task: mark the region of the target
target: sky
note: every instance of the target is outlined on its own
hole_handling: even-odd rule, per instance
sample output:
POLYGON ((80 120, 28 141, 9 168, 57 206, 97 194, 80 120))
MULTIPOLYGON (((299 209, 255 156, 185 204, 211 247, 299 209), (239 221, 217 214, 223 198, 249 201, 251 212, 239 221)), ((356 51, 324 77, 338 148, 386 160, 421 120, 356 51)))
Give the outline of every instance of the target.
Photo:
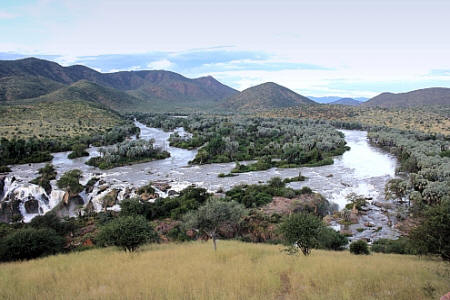
POLYGON ((0 59, 14 59, 31 56, 53 60, 63 65, 82 64, 103 72, 122 70, 162 69, 174 71, 191 78, 209 75, 239 90, 268 81, 276 82, 303 95, 320 96, 371 97, 383 92, 403 92, 426 87, 450 87, 450 0, 444 0, 216 0, 125 0, 0 0, 0 59))

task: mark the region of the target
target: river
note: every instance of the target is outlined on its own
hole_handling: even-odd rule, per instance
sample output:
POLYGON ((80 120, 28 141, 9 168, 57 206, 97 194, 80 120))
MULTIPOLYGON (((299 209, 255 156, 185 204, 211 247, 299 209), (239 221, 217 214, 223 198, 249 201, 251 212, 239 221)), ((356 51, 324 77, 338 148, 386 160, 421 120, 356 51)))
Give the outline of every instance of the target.
MULTIPOLYGON (((205 188, 212 192, 222 189, 227 190, 238 184, 249 184, 265 182, 275 176, 284 178, 297 176, 299 172, 307 177, 307 181, 290 183, 290 187, 297 188, 307 186, 323 195, 330 201, 337 203, 341 209, 347 203, 346 196, 353 192, 376 201, 384 201, 384 187, 387 181, 395 176, 395 170, 397 162, 395 157, 369 144, 366 131, 343 130, 347 144, 352 148, 341 156, 334 158, 334 164, 329 166, 284 169, 274 168, 264 171, 242 173, 235 177, 218 178, 219 173, 229 173, 235 164, 231 163, 200 165, 189 165, 188 162, 194 158, 198 151, 181 149, 168 146, 168 139, 172 132, 165 132, 159 129, 146 127, 143 123, 135 122, 141 130, 140 137, 144 139, 155 139, 155 144, 170 152, 171 156, 166 159, 128 166, 120 167, 104 171, 84 164, 90 158, 86 157, 71 160, 67 158, 68 152, 55 153, 52 162, 60 176, 65 172, 72 169, 80 169, 83 173, 82 184, 86 183, 92 176, 97 176, 108 186, 108 190, 101 192, 95 190, 92 195, 82 195, 85 203, 91 200, 97 200, 112 188, 120 189, 119 199, 124 196, 126 187, 136 188, 151 181, 168 182, 173 190, 178 191, 192 184, 205 188)), ((32 213, 27 213, 22 204, 20 209, 27 221, 39 213, 44 213, 61 201, 64 193, 58 190, 54 180, 52 183, 54 190, 51 195, 42 195, 43 190, 27 182, 36 177, 38 169, 44 166, 44 162, 38 164, 15 165, 11 166, 12 171, 5 180, 5 189, 1 202, 6 201, 8 194, 15 192, 17 196, 25 199, 31 196, 39 201, 39 211, 32 213), (12 182, 12 176, 17 180, 12 182)), ((361 218, 360 224, 353 225, 353 229, 357 226, 369 222, 383 228, 375 233, 376 238, 399 236, 392 226, 386 226, 391 222, 389 215, 395 212, 382 212, 380 208, 371 205, 370 212, 361 218)), ((92 147, 88 149, 90 156, 98 156, 98 148, 92 147)), ((177 128, 177 132, 182 135, 187 133, 181 128, 177 128)), ((365 231, 357 234, 364 237, 370 233, 365 231)), ((98 202, 95 207, 100 208, 98 202)), ((375 234, 369 234, 373 238, 375 234)))

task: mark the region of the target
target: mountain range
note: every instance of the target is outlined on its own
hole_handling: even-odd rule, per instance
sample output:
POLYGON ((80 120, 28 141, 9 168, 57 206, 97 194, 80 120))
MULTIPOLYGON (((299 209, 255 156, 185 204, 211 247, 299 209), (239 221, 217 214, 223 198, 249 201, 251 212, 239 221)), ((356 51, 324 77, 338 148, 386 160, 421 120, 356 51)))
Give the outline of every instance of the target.
MULTIPOLYGON (((211 76, 190 79, 174 72, 159 70, 125 71, 110 73, 102 73, 81 65, 64 67, 55 62, 34 58, 0 61, 0 104, 13 104, 67 100, 75 100, 98 104, 120 112, 133 111, 153 111, 185 109, 232 111, 246 111, 285 108, 301 105, 316 105, 316 102, 346 105, 359 105, 364 98, 344 98, 332 96, 326 97, 305 97, 287 88, 272 82, 265 83, 251 87, 240 92, 219 82, 211 76)), ((396 107, 430 105, 450 105, 450 88, 428 88, 400 94, 383 93, 361 104, 365 106, 396 107)))
POLYGON ((426 88, 404 93, 383 93, 370 99, 370 100, 364 103, 363 106, 380 107, 407 107, 427 105, 450 105, 450 88, 426 88))

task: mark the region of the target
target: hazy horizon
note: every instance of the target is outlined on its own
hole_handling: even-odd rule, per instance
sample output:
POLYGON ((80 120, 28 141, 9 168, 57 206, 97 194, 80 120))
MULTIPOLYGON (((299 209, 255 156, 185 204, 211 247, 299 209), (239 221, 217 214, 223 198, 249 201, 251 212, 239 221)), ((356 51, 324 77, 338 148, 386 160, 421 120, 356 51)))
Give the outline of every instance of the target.
POLYGON ((383 92, 402 92, 429 87, 450 87, 450 41, 446 36, 450 23, 450 2, 437 0, 425 1, 331 1, 327 0, 309 1, 175 1, 104 1, 35 0, 17 1, 6 0, 0 6, 0 29, 2 33, 0 44, 0 60, 32 56, 57 61, 63 65, 82 64, 103 72, 126 70, 161 69, 173 71, 188 77, 213 76, 223 83, 240 90, 265 82, 272 81, 289 88, 303 95, 353 97, 371 97, 383 92))

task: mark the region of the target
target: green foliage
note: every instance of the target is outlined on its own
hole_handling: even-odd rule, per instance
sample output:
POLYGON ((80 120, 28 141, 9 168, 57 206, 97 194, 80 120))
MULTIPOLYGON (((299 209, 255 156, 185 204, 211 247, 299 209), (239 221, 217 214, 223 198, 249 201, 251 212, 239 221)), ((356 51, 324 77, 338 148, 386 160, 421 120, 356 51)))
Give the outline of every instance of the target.
POLYGON ((366 255, 370 254, 369 248, 367 242, 364 240, 359 240, 352 242, 350 245, 350 253, 352 253, 358 255, 366 255))
POLYGON ((137 194, 141 195, 142 194, 153 194, 155 193, 155 189, 153 188, 151 183, 150 183, 146 185, 141 187, 137 190, 137 194))
POLYGON ((72 146, 72 151, 68 156, 69 159, 72 159, 80 157, 89 156, 89 154, 85 149, 88 147, 84 144, 76 144, 72 146))
POLYGON ((186 229, 195 229, 206 234, 213 239, 214 248, 216 251, 216 239, 219 228, 225 226, 232 227, 237 225, 240 219, 246 212, 242 205, 234 201, 228 202, 222 201, 219 199, 211 199, 196 210, 188 212, 183 218, 184 224, 186 229))
POLYGON ((286 178, 282 181, 287 184, 287 183, 296 182, 305 181, 307 177, 303 176, 300 171, 299 174, 300 175, 290 178, 286 178))
POLYGON ((56 170, 52 164, 47 163, 44 167, 39 169, 38 172, 41 175, 36 178, 30 181, 30 183, 36 184, 44 188, 48 194, 52 189, 51 186, 50 181, 55 179, 57 174, 56 170))
POLYGON ((192 163, 202 164, 209 163, 219 163, 257 159, 258 162, 247 166, 237 165, 234 172, 246 172, 254 170, 263 170, 276 166, 286 166, 292 161, 292 166, 307 165, 320 165, 333 163, 331 156, 342 154, 346 150, 344 136, 330 126, 323 122, 294 119, 281 119, 240 117, 223 117, 219 116, 205 117, 198 115, 192 115, 187 118, 178 118, 167 115, 137 114, 138 119, 148 125, 170 130, 181 126, 194 135, 191 139, 174 134, 171 138, 171 145, 190 149, 205 144, 198 152, 192 163), (272 158, 282 158, 282 162, 272 161, 272 158), (295 149, 296 153, 289 155, 291 149, 295 149))
POLYGON ((154 148, 153 141, 139 140, 132 140, 130 141, 126 141, 107 148, 102 148, 98 151, 103 155, 99 157, 94 157, 87 161, 86 164, 98 167, 101 169, 109 169, 129 164, 140 163, 158 159, 163 159, 171 156, 167 151, 164 151, 160 148, 154 148))
POLYGON ((410 233, 410 237, 414 243, 419 253, 439 254, 444 260, 450 260, 450 201, 446 200, 440 204, 428 209, 425 215, 425 221, 417 228, 410 233))
POLYGON ((145 207, 143 203, 137 198, 128 198, 130 199, 125 199, 120 202, 120 209, 121 207, 120 214, 122 216, 130 216, 143 215, 145 211, 145 207))
POLYGON ((7 166, 0 166, 0 173, 6 173, 11 172, 11 169, 7 166))
POLYGON ((80 193, 83 189, 83 186, 78 182, 81 177, 82 172, 78 169, 74 169, 74 170, 67 171, 67 172, 63 174, 57 182, 57 186, 61 189, 63 189, 72 194, 76 194, 80 193))
POLYGON ((396 240, 385 239, 381 239, 374 241, 371 247, 371 251, 376 252, 386 253, 405 254, 417 254, 413 244, 409 238, 403 237, 396 240))
POLYGON ((346 209, 350 210, 354 207, 359 210, 361 210, 367 203, 367 202, 364 196, 359 195, 355 193, 351 193, 347 195, 346 198, 349 203, 346 204, 346 209))
POLYGON ((327 227, 323 227, 320 232, 318 236, 318 242, 319 246, 317 246, 321 249, 333 250, 337 251, 339 250, 343 250, 346 245, 348 244, 348 240, 347 237, 341 234, 337 231, 331 228, 327 227))
POLYGON ((54 230, 58 235, 64 235, 70 232, 75 230, 77 226, 73 222, 69 221, 62 221, 54 212, 49 212, 44 215, 37 216, 32 219, 29 224, 32 228, 39 229, 45 229, 45 228, 54 230))
POLYGON ((153 228, 143 216, 121 216, 114 219, 101 228, 99 233, 96 238, 96 243, 103 246, 116 246, 122 248, 123 250, 133 252, 140 246, 145 243, 157 241, 157 235, 153 228))
POLYGON ((156 201, 152 203, 146 203, 146 208, 145 213, 148 219, 171 218, 175 219, 179 219, 181 216, 189 211, 198 209, 201 205, 205 203, 210 196, 206 189, 198 188, 194 186, 190 186, 181 191, 180 192, 179 196, 162 199, 160 198, 156 199, 156 201))
POLYGON ((19 229, 11 233, 0 241, 0 261, 7 261, 31 259, 43 256, 57 253, 62 251, 64 246, 65 240, 54 231, 55 230, 47 229, 23 228, 25 229, 19 229))
POLYGON ((305 256, 310 254, 312 248, 319 246, 319 236, 324 225, 319 218, 311 214, 303 213, 292 214, 283 221, 280 226, 280 231, 283 237, 285 243, 288 247, 288 252, 293 253, 299 248, 305 256))

